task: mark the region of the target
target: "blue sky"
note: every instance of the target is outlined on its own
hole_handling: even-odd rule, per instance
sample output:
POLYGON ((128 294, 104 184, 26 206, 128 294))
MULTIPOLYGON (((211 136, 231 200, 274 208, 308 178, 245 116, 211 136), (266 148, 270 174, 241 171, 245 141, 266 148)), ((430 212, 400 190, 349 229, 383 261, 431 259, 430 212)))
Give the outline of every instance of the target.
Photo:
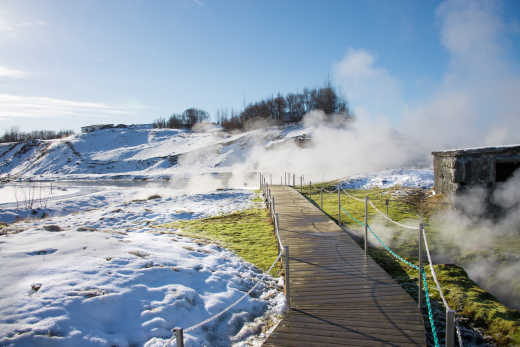
POLYGON ((495 81, 499 73, 517 76, 520 53, 520 2, 454 1, 242 1, 181 0, 159 1, 132 0, 120 1, 50 1, 2 0, 0 4, 0 133, 12 126, 19 126, 21 130, 73 128, 94 123, 145 123, 192 106, 203 108, 213 114, 220 108, 241 108, 244 104, 273 94, 297 91, 305 87, 320 87, 330 78, 346 96, 359 117, 382 118, 395 125, 423 111, 452 86, 464 91, 473 84, 467 77, 498 59, 506 71, 491 71, 489 79, 495 81), (475 63, 474 70, 464 72, 467 60, 489 47, 498 52, 475 63), (460 52, 469 34, 472 45, 460 52))

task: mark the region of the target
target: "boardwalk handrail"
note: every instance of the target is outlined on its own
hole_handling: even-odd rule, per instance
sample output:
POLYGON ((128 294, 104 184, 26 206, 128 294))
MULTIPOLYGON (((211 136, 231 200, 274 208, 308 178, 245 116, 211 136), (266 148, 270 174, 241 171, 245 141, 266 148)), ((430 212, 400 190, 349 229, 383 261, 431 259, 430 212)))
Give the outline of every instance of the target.
MULTIPOLYGON (((423 224, 416 226, 407 225, 394 220, 377 208, 373 202, 366 196, 364 200, 349 193, 339 184, 330 190, 323 188, 319 188, 321 203, 321 207, 323 210, 323 198, 322 193, 325 192, 329 193, 338 192, 338 221, 341 225, 341 211, 358 224, 365 228, 365 255, 367 250, 367 229, 374 236, 393 257, 413 268, 419 271, 419 294, 418 299, 421 308, 421 287, 424 286, 425 296, 428 312, 429 319, 435 346, 439 346, 439 344, 429 296, 428 284, 426 279, 427 275, 422 266, 422 257, 421 246, 423 238, 431 273, 435 284, 446 310, 446 329, 445 342, 446 346, 450 347, 454 346, 453 330, 456 330, 459 345, 463 346, 458 320, 455 316, 455 312, 448 304, 437 278, 433 264, 423 224), (419 229, 419 266, 408 261, 390 249, 377 235, 368 223, 368 216, 367 205, 370 205, 374 210, 388 221, 402 228, 413 230, 419 229), (356 201, 365 203, 365 222, 361 222, 341 206, 340 198, 341 192, 356 201)), ((312 188, 309 183, 309 194, 312 194, 312 188)), ((301 176, 301 187, 303 191, 303 177, 301 176)), ((388 199, 387 201, 387 213, 388 211, 388 199)))
MULTIPOLYGON (((438 281, 431 257, 426 234, 421 224, 420 228, 425 247, 427 257, 430 267, 430 269, 436 288, 439 293, 446 311, 446 333, 445 342, 446 346, 453 346, 454 339, 450 332, 456 330, 459 346, 463 346, 460 328, 458 324, 458 320, 455 316, 455 311, 449 306, 438 281)), ((417 266, 403 258, 389 248, 377 235, 367 222, 366 226, 368 229, 377 240, 391 255, 416 270, 419 270, 422 275, 422 280, 425 290, 425 295, 428 311, 429 318, 435 345, 439 346, 438 340, 431 307, 428 290, 428 285, 426 279, 426 273, 422 267, 417 266)), ((372 208, 389 221, 403 228, 415 230, 418 227, 414 227, 397 222, 389 217, 381 211, 366 197, 366 199, 372 208)), ((358 224, 362 226, 366 224, 358 220, 342 207, 343 212, 350 218, 358 224)), ((363 199, 358 198, 342 189, 345 194, 353 199, 361 202, 363 199)))
POLYGON ((175 341, 177 343, 177 347, 184 347, 184 339, 183 334, 193 331, 207 324, 223 315, 237 305, 252 293, 266 276, 267 273, 268 275, 281 258, 284 253, 284 248, 280 238, 278 226, 278 219, 276 214, 275 216, 274 205, 274 197, 271 196, 267 181, 264 176, 260 174, 260 187, 264 195, 264 197, 274 220, 275 229, 275 233, 277 240, 277 244, 279 248, 279 252, 276 258, 266 272, 261 274, 260 278, 256 282, 250 289, 239 298, 222 310, 202 321, 187 328, 174 328, 174 335, 166 342, 169 344, 175 341))

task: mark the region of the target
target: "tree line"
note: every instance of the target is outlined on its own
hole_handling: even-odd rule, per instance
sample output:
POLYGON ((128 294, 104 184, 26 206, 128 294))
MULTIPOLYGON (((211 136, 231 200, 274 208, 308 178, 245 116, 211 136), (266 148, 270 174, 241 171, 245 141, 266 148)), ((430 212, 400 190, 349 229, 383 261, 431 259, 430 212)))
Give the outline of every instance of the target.
POLYGON ((159 118, 153 122, 153 128, 174 128, 178 129, 183 128, 191 129, 195 124, 203 122, 209 120, 209 115, 206 111, 195 108, 189 108, 182 113, 178 114, 174 113, 167 118, 159 118))
MULTIPOLYGON (((252 123, 259 122, 266 122, 270 124, 297 123, 302 121, 304 115, 309 112, 315 110, 321 110, 328 116, 335 114, 343 116, 348 119, 353 117, 346 100, 337 94, 337 90, 328 84, 326 87, 311 89, 306 88, 300 93, 290 93, 286 95, 282 95, 279 93, 275 96, 251 103, 245 106, 243 110, 237 111, 218 110, 216 116, 217 122, 224 130, 242 130, 252 123)), ((194 108, 186 109, 182 114, 173 113, 168 119, 161 118, 152 123, 155 128, 186 128, 191 129, 195 124, 209 119, 209 114, 205 111, 194 108)))
POLYGON ((21 132, 18 128, 14 127, 5 132, 3 136, 0 137, 0 143, 13 142, 22 142, 37 139, 45 140, 56 139, 66 137, 74 134, 74 131, 70 130, 62 130, 58 131, 48 130, 37 130, 29 132, 21 132))

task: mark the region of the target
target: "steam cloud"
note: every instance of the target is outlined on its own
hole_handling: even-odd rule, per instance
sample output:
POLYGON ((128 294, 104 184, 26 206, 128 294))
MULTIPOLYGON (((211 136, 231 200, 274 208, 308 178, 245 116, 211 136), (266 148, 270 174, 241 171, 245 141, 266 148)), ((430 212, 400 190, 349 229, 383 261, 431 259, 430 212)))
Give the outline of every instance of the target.
MULTIPOLYGON (((505 20, 500 3, 484 1, 450 0, 442 3, 437 7, 436 15, 440 28, 441 43, 450 57, 446 73, 431 94, 420 102, 408 103, 404 98, 399 79, 384 67, 378 66, 376 57, 367 50, 350 48, 342 60, 334 66, 335 80, 352 104, 357 120, 350 122, 325 122, 323 112, 314 111, 306 115, 302 132, 312 136, 312 145, 301 149, 295 142, 275 143, 285 130, 269 128, 257 131, 256 144, 247 153, 241 152, 240 140, 234 146, 237 155, 228 157, 220 166, 234 173, 227 183, 255 185, 256 179, 247 175, 259 171, 271 173, 275 184, 287 170, 317 182, 362 173, 390 168, 431 166, 430 151, 458 147, 495 145, 520 143, 518 101, 520 90, 520 70, 508 52, 509 38, 514 32, 505 20), (266 148, 266 140, 271 142, 270 148, 266 148)), ((497 204, 510 210, 499 222, 484 216, 484 192, 476 189, 459 199, 458 204, 465 206, 463 211, 450 211, 434 219, 442 233, 443 240, 452 246, 437 252, 437 260, 453 261, 471 253, 477 256, 470 259, 462 259, 471 276, 511 304, 515 305, 515 285, 510 278, 520 278, 519 259, 507 254, 498 256, 496 252, 487 252, 492 245, 498 247, 501 240, 518 238, 520 213, 517 203, 520 199, 519 175, 496 191, 493 198, 497 204), (489 277, 490 269, 494 269, 494 276, 489 277)), ((201 184, 215 187, 214 178, 194 180, 189 189, 200 189, 201 184)), ((187 162, 200 162, 205 155, 192 154, 187 162)))

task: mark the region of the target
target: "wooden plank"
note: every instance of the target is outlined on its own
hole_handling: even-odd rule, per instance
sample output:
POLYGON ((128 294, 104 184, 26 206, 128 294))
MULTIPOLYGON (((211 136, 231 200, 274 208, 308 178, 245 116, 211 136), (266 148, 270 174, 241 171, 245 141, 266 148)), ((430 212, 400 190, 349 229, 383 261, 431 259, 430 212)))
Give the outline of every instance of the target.
POLYGON ((340 228, 327 216, 298 193, 290 188, 281 186, 272 186, 271 191, 277 202, 277 212, 279 216, 280 236, 283 244, 290 247, 291 309, 263 346, 386 346, 391 345, 408 346, 424 346, 426 342, 422 317, 413 298, 371 259, 364 256, 364 252, 351 237, 340 228))

